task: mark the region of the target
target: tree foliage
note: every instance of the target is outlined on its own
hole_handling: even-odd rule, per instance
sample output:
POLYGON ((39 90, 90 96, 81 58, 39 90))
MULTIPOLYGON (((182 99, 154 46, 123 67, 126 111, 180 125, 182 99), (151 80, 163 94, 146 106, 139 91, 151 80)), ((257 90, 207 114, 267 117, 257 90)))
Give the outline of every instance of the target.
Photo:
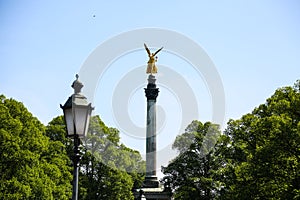
POLYGON ((300 121, 300 85, 298 80, 294 87, 286 87, 278 89, 265 103, 255 108, 253 112, 245 115, 240 120, 231 120, 225 132, 232 139, 232 153, 234 161, 233 170, 235 176, 230 180, 232 184, 228 192, 230 198, 239 199, 294 199, 299 198, 300 180, 300 121))
POLYGON ((179 156, 174 159, 167 167, 163 168, 165 185, 173 190, 175 199, 232 199, 236 200, 249 199, 270 199, 274 200, 283 199, 300 199, 300 85, 300 81, 297 81, 294 87, 287 87, 279 88, 265 103, 260 105, 250 113, 246 114, 237 120, 230 120, 226 129, 223 134, 219 137, 217 142, 212 151, 207 151, 206 148, 202 148, 204 135, 207 130, 203 124, 194 120, 187 128, 185 133, 177 137, 174 143, 173 147, 179 150, 179 156))
POLYGON ((185 133, 176 137, 173 147, 179 151, 179 155, 166 167, 163 167, 162 171, 166 175, 163 179, 165 186, 173 189, 175 199, 213 199, 219 187, 218 182, 214 181, 216 175, 216 171, 219 167, 219 164, 214 157, 213 152, 214 152, 212 146, 220 135, 220 131, 218 126, 209 122, 203 124, 198 121, 194 121, 186 128, 185 133))
POLYGON ((70 182, 72 177, 68 165, 69 158, 63 153, 64 149, 64 145, 58 141, 51 141, 45 134, 45 127, 25 108, 23 104, 12 99, 7 99, 2 94, 0 97, 0 159, 0 199, 69 199, 71 192, 71 186, 70 182))

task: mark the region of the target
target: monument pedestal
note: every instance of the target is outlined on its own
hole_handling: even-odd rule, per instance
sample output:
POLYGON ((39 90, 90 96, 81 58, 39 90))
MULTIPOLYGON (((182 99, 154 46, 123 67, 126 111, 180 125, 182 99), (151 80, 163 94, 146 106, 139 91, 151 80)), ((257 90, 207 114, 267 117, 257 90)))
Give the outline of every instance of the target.
POLYGON ((160 187, 156 187, 158 188, 142 188, 135 191, 134 192, 134 200, 172 200, 172 195, 170 191, 166 191, 162 188, 160 187))
POLYGON ((158 182, 157 177, 153 176, 151 177, 147 176, 149 177, 146 176, 144 181, 143 184, 143 188, 158 188, 159 186, 159 180, 158 182))

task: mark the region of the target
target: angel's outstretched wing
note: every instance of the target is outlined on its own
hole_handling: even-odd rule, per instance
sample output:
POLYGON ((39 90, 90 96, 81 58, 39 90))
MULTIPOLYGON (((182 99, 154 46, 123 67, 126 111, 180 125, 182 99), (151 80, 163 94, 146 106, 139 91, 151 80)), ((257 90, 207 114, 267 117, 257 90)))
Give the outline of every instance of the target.
POLYGON ((151 54, 151 53, 146 44, 144 42, 144 46, 150 58, 151 54))
POLYGON ((160 51, 164 48, 162 47, 156 51, 153 55, 154 56, 160 51))

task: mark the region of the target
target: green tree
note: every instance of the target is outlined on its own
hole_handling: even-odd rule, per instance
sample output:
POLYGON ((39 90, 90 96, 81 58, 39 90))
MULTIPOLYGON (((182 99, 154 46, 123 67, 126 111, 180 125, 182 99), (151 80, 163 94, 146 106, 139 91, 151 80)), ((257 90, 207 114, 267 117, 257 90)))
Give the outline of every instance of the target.
POLYGON ((163 182, 165 183, 165 187, 171 188, 174 193, 174 199, 212 199, 216 197, 221 187, 221 183, 216 179, 217 175, 217 171, 220 167, 221 163, 220 164, 214 155, 214 146, 221 133, 218 125, 207 122, 204 124, 195 120, 188 126, 183 134, 178 136, 173 144, 173 148, 179 151, 179 155, 175 159, 171 161, 167 167, 163 167, 162 170, 165 175, 163 182))
POLYGON ((299 81, 292 87, 286 87, 278 89, 266 102, 254 109, 252 113, 244 115, 240 120, 230 120, 227 128, 225 132, 231 139, 231 154, 226 155, 231 164, 226 166, 227 170, 232 172, 230 176, 226 179, 227 182, 225 190, 224 198, 233 199, 300 199, 300 110, 300 83, 299 81))
POLYGON ((12 99, 7 99, 2 94, 0 97, 0 159, 0 199, 68 199, 71 195, 71 186, 70 182, 72 177, 69 171, 68 162, 68 158, 65 154, 61 154, 65 146, 60 141, 51 141, 45 134, 45 127, 25 108, 23 104, 12 99))
MULTIPOLYGON (((129 200, 133 199, 132 188, 136 186, 140 186, 143 179, 143 173, 139 173, 145 171, 145 163, 142 159, 138 151, 133 150, 120 143, 119 131, 114 128, 107 127, 98 115, 91 117, 87 138, 81 139, 82 157, 80 164, 79 187, 79 199, 97 200, 95 199, 129 200)), ((71 161, 73 154, 73 143, 71 139, 66 137, 66 129, 63 117, 59 116, 52 120, 47 127, 47 135, 53 140, 57 140, 62 141, 65 146, 71 161)))
POLYGON ((91 118, 90 126, 87 137, 85 139, 84 143, 86 147, 86 158, 83 164, 86 173, 87 179, 90 184, 87 193, 87 199, 121 199, 119 200, 133 199, 132 188, 136 185, 141 183, 143 178, 142 172, 145 170, 145 163, 142 159, 138 151, 133 150, 120 143, 119 131, 114 128, 110 128, 105 125, 98 115, 91 118))

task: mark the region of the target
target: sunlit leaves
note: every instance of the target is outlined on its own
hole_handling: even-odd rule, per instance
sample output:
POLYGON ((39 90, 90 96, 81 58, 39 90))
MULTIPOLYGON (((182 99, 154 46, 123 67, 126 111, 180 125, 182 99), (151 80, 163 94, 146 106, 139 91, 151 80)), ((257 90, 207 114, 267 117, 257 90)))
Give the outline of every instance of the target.
POLYGON ((0 155, 1 153, 0 168, 1 172, 0 179, 0 199, 69 199, 71 192, 71 183, 70 185, 71 175, 67 163, 68 157, 60 152, 63 148, 62 142, 52 142, 45 134, 45 128, 23 105, 23 104, 12 99, 6 99, 2 94, 0 104, 0 155))
POLYGON ((166 175, 163 179, 165 186, 173 190, 175 199, 211 199, 216 197, 217 190, 219 190, 221 186, 220 182, 217 179, 217 170, 223 163, 214 157, 214 146, 220 135, 220 131, 218 126, 208 122, 204 124, 195 120, 188 126, 183 134, 178 136, 172 146, 179 151, 179 155, 175 159, 171 161, 167 167, 163 167, 162 171, 166 175))
POLYGON ((234 175, 230 181, 231 187, 227 187, 230 198, 243 199, 262 199, 293 199, 298 195, 300 179, 299 173, 300 151, 300 140, 299 123, 300 117, 299 106, 300 100, 299 87, 299 82, 293 87, 286 87, 278 89, 265 103, 255 108, 252 113, 244 115, 240 120, 230 121, 225 132, 232 140, 233 150, 233 155, 235 155, 234 164, 235 166, 234 171, 234 175))

